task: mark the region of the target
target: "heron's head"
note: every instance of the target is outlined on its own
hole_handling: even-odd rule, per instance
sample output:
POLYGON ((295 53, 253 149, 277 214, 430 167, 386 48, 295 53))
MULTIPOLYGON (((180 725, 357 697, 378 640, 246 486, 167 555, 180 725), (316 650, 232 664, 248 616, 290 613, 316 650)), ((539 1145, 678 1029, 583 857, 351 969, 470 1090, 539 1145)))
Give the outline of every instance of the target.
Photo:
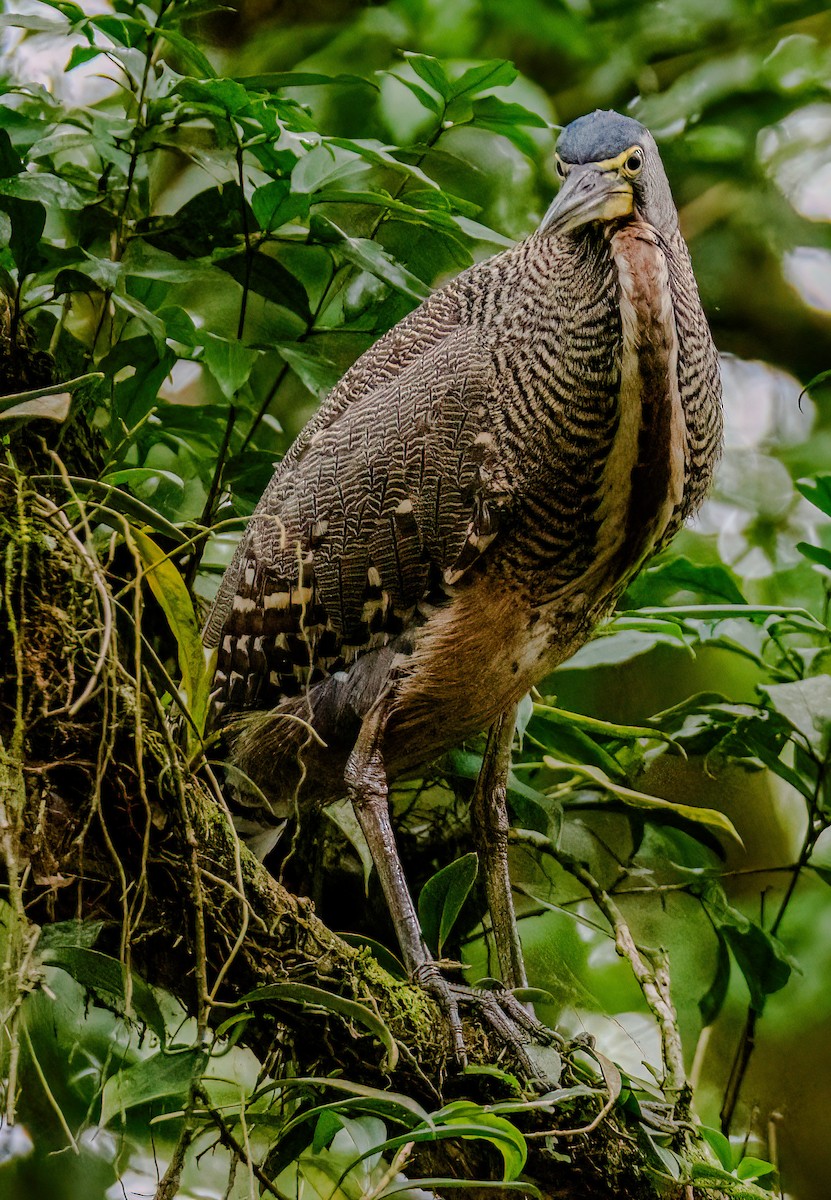
POLYGON ((574 121, 565 127, 558 141, 556 163, 562 186, 542 221, 541 230, 550 233, 569 233, 590 222, 621 221, 635 217, 648 222, 668 236, 677 228, 677 215, 656 143, 647 129, 637 121, 612 111, 597 110, 574 121))

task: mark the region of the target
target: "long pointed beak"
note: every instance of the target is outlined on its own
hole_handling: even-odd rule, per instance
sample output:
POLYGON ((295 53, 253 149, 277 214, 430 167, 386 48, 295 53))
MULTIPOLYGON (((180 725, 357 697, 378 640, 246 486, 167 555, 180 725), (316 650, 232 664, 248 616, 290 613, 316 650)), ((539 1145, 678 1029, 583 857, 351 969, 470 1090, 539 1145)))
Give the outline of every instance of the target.
POLYGON ((609 220, 632 215, 634 199, 631 184, 613 170, 603 170, 592 164, 572 166, 563 185, 545 215, 540 227, 541 231, 560 234, 567 233, 588 222, 595 220, 609 220))

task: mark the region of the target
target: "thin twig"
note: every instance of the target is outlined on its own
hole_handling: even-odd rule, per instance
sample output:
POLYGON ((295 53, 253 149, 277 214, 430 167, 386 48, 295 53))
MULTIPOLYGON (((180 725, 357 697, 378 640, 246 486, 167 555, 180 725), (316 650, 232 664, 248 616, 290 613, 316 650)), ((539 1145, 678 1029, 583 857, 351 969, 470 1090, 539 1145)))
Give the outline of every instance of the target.
POLYGON ((680 1099, 687 1088, 681 1040, 675 1011, 670 992, 669 977, 665 962, 659 960, 658 952, 650 950, 649 955, 637 945, 625 917, 608 891, 604 889, 587 868, 559 850, 552 841, 541 834, 526 830, 514 831, 510 832, 512 841, 533 845, 537 849, 551 856, 584 887, 612 929, 618 954, 627 959, 648 1006, 659 1027, 665 1073, 664 1089, 668 1096, 676 1100, 680 1099))
MULTIPOLYGON (((237 409, 230 404, 222 441, 218 451, 216 465, 199 523, 207 531, 206 536, 195 538, 193 549, 184 576, 186 587, 191 591, 208 542, 208 535, 211 531, 214 508, 220 489, 226 462, 226 457, 237 415, 237 409)), ((176 551, 177 557, 183 548, 177 547, 176 551)))
POLYGON ((551 1137, 560 1138, 571 1138, 588 1134, 595 1130, 609 1114, 617 1101, 617 1097, 610 1088, 609 1095, 602 1108, 592 1121, 584 1126, 568 1129, 561 1129, 553 1128, 549 1130, 529 1132, 522 1134, 527 1139, 539 1139, 551 1137))
POLYGON ((272 1195, 281 1200, 281 1194, 261 1168, 246 1151, 239 1141, 235 1138, 220 1112, 214 1107, 208 1103, 207 1096, 203 1094, 202 1098, 207 1112, 218 1131, 220 1140, 224 1146, 234 1154, 251 1169, 261 1186, 272 1195))

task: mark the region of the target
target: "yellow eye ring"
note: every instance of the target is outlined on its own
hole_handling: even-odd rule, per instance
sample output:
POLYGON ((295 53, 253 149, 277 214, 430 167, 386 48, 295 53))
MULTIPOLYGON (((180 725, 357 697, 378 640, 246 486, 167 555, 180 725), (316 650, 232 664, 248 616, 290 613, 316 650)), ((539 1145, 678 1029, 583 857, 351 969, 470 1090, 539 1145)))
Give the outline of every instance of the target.
POLYGON ((634 147, 628 155, 623 165, 625 172, 631 176, 637 175, 643 167, 644 159, 644 155, 641 147, 634 147))

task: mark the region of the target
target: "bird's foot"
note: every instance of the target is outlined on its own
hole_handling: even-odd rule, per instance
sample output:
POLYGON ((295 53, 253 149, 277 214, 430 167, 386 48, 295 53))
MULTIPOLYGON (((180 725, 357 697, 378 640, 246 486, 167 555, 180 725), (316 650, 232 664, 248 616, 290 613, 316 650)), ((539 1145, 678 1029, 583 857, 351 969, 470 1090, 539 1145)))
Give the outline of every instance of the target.
POLYGON ((533 1054, 534 1049, 564 1044, 561 1036, 537 1020, 521 1001, 503 986, 478 988, 452 982, 445 978, 436 962, 428 961, 416 969, 413 980, 437 1001, 447 1020, 454 1056, 461 1067, 467 1066, 467 1052, 459 1007, 468 1006, 474 1009, 483 1024, 490 1027, 515 1059, 525 1076, 535 1085, 545 1089, 557 1084, 550 1069, 546 1070, 544 1064, 545 1054, 533 1054))

